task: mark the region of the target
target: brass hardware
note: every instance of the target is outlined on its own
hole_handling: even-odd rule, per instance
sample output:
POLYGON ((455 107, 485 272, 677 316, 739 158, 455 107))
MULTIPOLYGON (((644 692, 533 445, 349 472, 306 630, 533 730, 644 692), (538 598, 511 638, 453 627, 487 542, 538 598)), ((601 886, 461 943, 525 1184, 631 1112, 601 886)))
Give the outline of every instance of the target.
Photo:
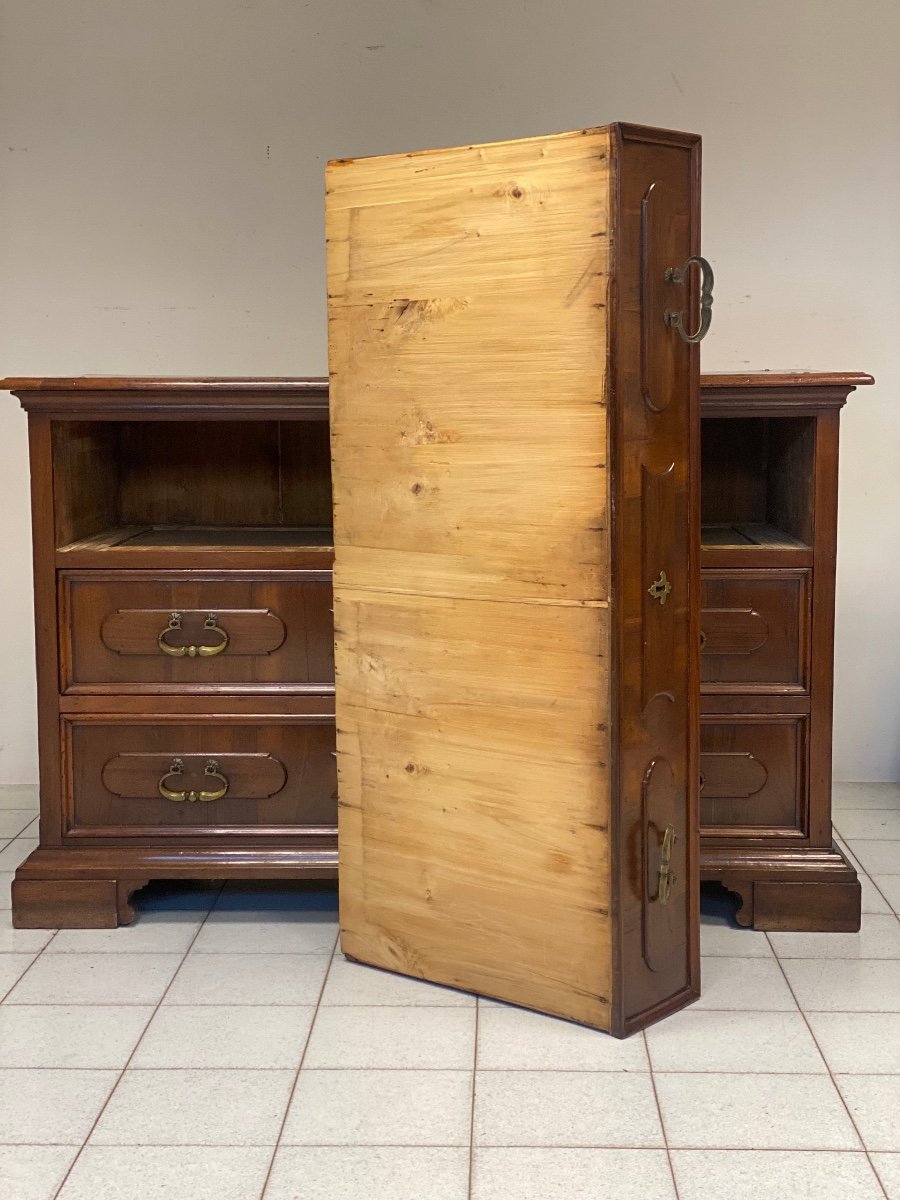
POLYGON ((700 647, 701 651, 705 648, 707 641, 707 636, 701 628, 699 636, 700 642, 700 647))
POLYGON ((660 856, 660 865, 658 871, 658 900, 661 905, 666 905, 669 901, 671 890, 676 882, 676 878, 672 872, 670 866, 672 850, 676 840, 675 827, 670 825, 665 828, 660 856))
POLYGON ((653 582, 647 589, 648 593, 654 600, 658 600, 661 606, 665 605, 668 596, 672 590, 672 585, 668 579, 666 572, 662 570, 658 579, 653 582))
POLYGON ((701 273, 700 314, 700 322, 696 331, 688 333, 684 327, 684 313, 680 311, 665 310, 664 317, 666 325, 675 329, 684 342, 692 344, 701 342, 710 328, 712 313, 714 277, 712 269, 708 261, 700 255, 690 256, 680 267, 671 267, 666 270, 665 278, 668 283, 681 285, 685 283, 690 265, 696 265, 701 273))
POLYGON ((167 640, 167 635, 173 631, 182 631, 183 620, 181 612, 172 612, 167 626, 162 630, 157 639, 157 644, 162 652, 173 657, 213 657, 223 653, 229 642, 229 634, 218 625, 218 615, 212 612, 208 613, 203 628, 216 633, 220 640, 212 645, 171 645, 167 640))
POLYGON ((209 802, 221 799, 228 793, 229 781, 219 770, 219 763, 213 759, 209 760, 204 769, 204 776, 219 781, 221 785, 214 790, 172 790, 167 786, 168 780, 184 775, 184 761, 180 758, 174 758, 169 769, 158 781, 158 791, 163 798, 176 802, 209 802))
POLYGON ((705 777, 701 772, 699 775, 699 791, 703 791, 705 787, 705 777))

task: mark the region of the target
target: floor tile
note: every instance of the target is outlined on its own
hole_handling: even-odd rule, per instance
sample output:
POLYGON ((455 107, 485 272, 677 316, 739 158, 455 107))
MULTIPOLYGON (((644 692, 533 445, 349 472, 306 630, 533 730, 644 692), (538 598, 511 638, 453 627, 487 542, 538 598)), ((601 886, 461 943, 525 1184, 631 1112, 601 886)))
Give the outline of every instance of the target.
POLYGON ((738 957, 771 958, 772 950, 765 933, 757 931, 717 924, 702 924, 701 929, 701 955, 712 957, 738 957))
POLYGON ((831 1070, 837 1073, 900 1074, 900 1013, 822 1013, 808 1013, 808 1019, 820 1048, 831 1070))
POLYGON ((0 1144, 53 1144, 80 1145, 87 1136, 118 1076, 117 1071, 49 1069, 24 1070, 2 1069, 0 1073, 0 1144))
POLYGON ((474 1130, 476 1144, 500 1146, 659 1147, 664 1144, 650 1076, 645 1073, 516 1071, 512 1072, 478 1072, 476 1080, 475 1121, 474 1130))
POLYGON ((834 809, 885 808, 900 808, 900 783, 842 783, 834 782, 832 794, 832 804, 834 809))
POLYGON ((152 1015, 152 1007, 127 1006, 119 1007, 102 1006, 4 1005, 0 1008, 0 1062, 9 1067, 59 1067, 93 1069, 120 1069, 124 1067, 152 1015))
POLYGON ((748 1010, 755 1011, 788 1011, 796 1009, 796 1005, 778 964, 773 957, 769 959, 710 957, 702 959, 701 972, 701 996, 692 1007, 696 1009, 748 1010))
POLYGON ((195 1007, 162 1006, 153 1018, 132 1062, 132 1068, 298 1069, 314 1013, 314 1007, 271 1007, 263 1013, 251 1006, 228 1007, 207 1005, 195 1007))
POLYGON ((334 959, 321 1002, 327 1006, 344 1005, 397 1006, 418 1005, 444 1007, 473 1007, 476 999, 470 994, 391 972, 348 961, 339 953, 334 959))
POLYGON ((0 955, 0 999, 11 989, 34 961, 37 953, 25 953, 13 952, 0 955))
POLYGON ((666 1152, 662 1150, 654 1150, 506 1147, 478 1147, 474 1153, 472 1200, 623 1200, 676 1200, 666 1152))
POLYGON ((0 809, 31 809, 35 811, 38 809, 38 786, 34 784, 25 784, 21 785, 0 785, 0 809))
POLYGON ((874 884, 892 907, 895 913, 900 913, 900 875, 876 875, 872 877, 874 884))
POLYGON ((309 1042, 305 1065, 312 1068, 382 1068, 466 1070, 472 1068, 474 1057, 475 1009, 407 1007, 368 1007, 320 1008, 309 1042))
POLYGON ((265 1200, 362 1200, 460 1200, 466 1200, 468 1193, 469 1153, 467 1149, 407 1147, 281 1147, 277 1152, 270 1181, 265 1193, 265 1200))
POLYGON ((682 1148, 813 1149, 853 1150, 861 1147, 833 1082, 829 1076, 728 1074, 661 1074, 654 1076, 669 1146, 682 1148))
POLYGON ((191 1145, 226 1146, 275 1145, 294 1079, 292 1071, 230 1070, 128 1070, 122 1078, 91 1137, 91 1145, 191 1145))
POLYGON ((900 840, 850 839, 847 844, 865 872, 871 876, 880 875, 900 875, 900 840))
MULTIPOLYGON (((866 875, 859 873, 859 879, 861 890, 861 910, 863 914, 890 914, 892 909, 881 889, 866 875)), ((882 877, 896 880, 897 887, 898 903, 900 903, 900 876, 882 877)))
POLYGON ((113 929, 83 929, 61 930, 48 948, 48 954, 75 953, 185 953, 201 926, 202 917, 192 912, 162 912, 142 914, 132 924, 113 929))
POLYGON ((181 962, 181 955, 153 954, 63 954, 53 955, 44 953, 7 998, 7 1004, 85 1004, 108 1005, 130 1004, 145 1005, 158 1003, 181 962))
POLYGON ((892 915, 868 915, 863 918, 860 931, 856 933, 838 933, 818 932, 808 933, 774 932, 768 935, 777 956, 782 959, 900 959, 900 922, 892 915))
POLYGON ((18 867, 38 845, 38 840, 24 837, 17 837, 0 850, 0 871, 5 872, 9 871, 14 872, 18 867))
POLYGON ((424 1145, 469 1146, 472 1094, 472 1071, 418 1071, 312 1070, 304 1067, 300 1074, 282 1138, 282 1144, 309 1145, 424 1145))
POLYGON ((889 1200, 900 1200, 900 1153, 875 1153, 870 1156, 875 1170, 880 1178, 889 1200))
POLYGON ((0 809, 0 838, 9 839, 15 838, 35 819, 35 812, 30 809, 0 809))
POLYGON ((677 1013, 647 1030, 646 1037, 654 1072, 743 1072, 826 1073, 826 1068, 801 1012, 764 1012, 708 1011, 690 1009, 677 1013))
POLYGON ((729 1200, 884 1200, 877 1181, 864 1153, 728 1150, 673 1150, 671 1157, 681 1200, 708 1200, 712 1197, 725 1197, 729 1200))
POLYGON ((649 1067, 643 1039, 639 1034, 623 1040, 567 1021, 518 1008, 486 1006, 480 1010, 478 1026, 478 1070, 559 1070, 647 1071, 649 1067))
POLYGON ((264 1184, 272 1153, 268 1146, 226 1147, 169 1146, 163 1147, 90 1145, 84 1149, 59 1196, 59 1200, 256 1200, 264 1184))
POLYGON ((294 954, 331 955, 339 932, 334 913, 318 913, 296 912, 260 915, 254 918, 248 913, 221 911, 216 907, 212 911, 194 946, 194 953, 294 954))
POLYGON ((11 910, 11 887, 14 876, 14 872, 8 871, 0 871, 0 910, 11 910))
POLYGON ((885 1012, 900 1011, 900 963, 896 960, 846 960, 842 961, 786 959, 782 965, 801 1008, 805 1011, 885 1012))
POLYGON ((59 1187, 77 1151, 74 1146, 24 1146, 0 1146, 0 1195, 8 1200, 53 1200, 59 1187))
POLYGON ((197 954, 190 952, 164 1000, 164 1005, 313 1005, 317 1003, 330 962, 330 957, 296 955, 197 954))
POLYGON ((900 1151, 900 1076, 848 1074, 839 1074, 834 1077, 849 1108, 866 1148, 872 1151, 900 1151))
POLYGON ((834 823, 842 839, 851 843, 858 839, 869 839, 880 840, 887 839, 900 840, 900 806, 891 809, 847 810, 835 814, 834 823))
POLYGON ((45 947, 53 936, 53 930, 33 929, 13 929, 11 910, 2 910, 0 914, 0 954, 13 953, 36 953, 45 947))

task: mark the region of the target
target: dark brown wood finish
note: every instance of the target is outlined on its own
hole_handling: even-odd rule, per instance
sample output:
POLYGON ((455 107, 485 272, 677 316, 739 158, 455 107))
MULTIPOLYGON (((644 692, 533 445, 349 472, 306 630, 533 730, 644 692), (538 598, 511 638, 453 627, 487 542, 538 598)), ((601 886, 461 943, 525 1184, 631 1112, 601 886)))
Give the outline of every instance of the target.
MULTIPOLYGON (((18 871, 14 892, 17 925, 108 925, 131 917, 126 895, 151 877, 335 876, 337 860, 334 823, 268 825, 260 813, 244 824, 209 822, 200 834, 192 816, 147 824, 142 834, 91 833, 70 821, 73 772, 73 731, 146 730, 148 716, 166 728, 225 716, 235 726, 297 722, 331 740, 332 637, 324 602, 332 561, 326 499, 330 494, 323 428, 327 419, 327 387, 323 380, 6 379, 0 386, 17 391, 30 413, 41 784, 41 846, 18 871), (187 526, 160 529, 122 524, 121 493, 97 467, 114 463, 122 439, 115 422, 279 422, 282 508, 272 508, 271 451, 245 460, 270 525, 249 509, 230 527, 208 528, 215 489, 213 471, 187 526), (286 594, 304 593, 303 612, 289 603, 284 625, 302 620, 301 647, 288 639, 261 658, 236 653, 203 659, 154 658, 147 629, 115 614, 183 607, 187 625, 216 598, 218 608, 281 615, 286 594), (172 820, 191 825, 190 839, 172 836, 172 820)), ((776 520, 756 542, 717 535, 702 549, 704 622, 710 626, 702 659, 704 738, 710 789, 703 798, 701 877, 720 880, 742 897, 739 920, 761 928, 846 929, 859 925, 859 889, 855 873, 832 843, 830 815, 832 640, 839 409, 852 389, 873 381, 864 374, 703 375, 704 503, 710 525, 776 520), (733 447, 734 421, 744 426, 756 474, 734 470, 735 508, 728 510, 728 473, 715 464, 715 446, 733 447), (784 435, 777 422, 793 422, 784 435)), ((642 362, 637 280, 629 320, 620 320, 619 337, 634 339, 636 362, 642 362)), ((642 619, 644 599, 635 589, 639 608, 617 633, 620 655, 642 619)), ((102 778, 83 784, 89 805, 105 804, 102 778)), ((666 690, 640 669, 639 694, 666 690)), ((687 881, 697 876, 691 845, 685 843, 687 881)), ((649 795, 666 795, 662 774, 649 780, 649 795)), ((694 461, 689 478, 695 509, 700 471, 694 461)), ((618 453, 626 453, 632 434, 617 429, 618 453)), ((643 387, 647 381, 621 375, 617 387, 643 387)), ((622 881, 624 906, 639 886, 622 881)), ((692 602, 693 639, 701 628, 692 602)), ((653 933, 641 943, 653 958, 653 933)))
POLYGON ((31 447, 41 786, 41 845, 20 867, 13 885, 13 920, 18 927, 112 927, 133 917, 127 896, 153 877, 335 876, 337 867, 331 595, 330 470, 326 383, 322 380, 100 378, 3 380, 28 410, 31 447))
POLYGON ((699 995, 699 895, 697 841, 697 702, 699 663, 698 458, 699 449, 698 350, 675 337, 659 337, 666 309, 694 302, 665 281, 665 270, 700 252, 700 142, 697 137, 623 125, 616 146, 620 166, 615 235, 613 380, 610 401, 612 472, 617 492, 612 507, 614 720, 619 720, 619 742, 613 764, 613 865, 620 920, 614 924, 614 968, 619 978, 613 1017, 613 1031, 624 1035, 666 1015, 699 995), (667 827, 676 829, 672 860, 675 882, 667 906, 658 904, 660 854, 667 827), (663 605, 649 595, 648 588, 663 570, 673 589, 663 605))
POLYGON ((868 374, 800 373, 701 376, 703 632, 701 718, 701 878, 720 881, 742 899, 737 920, 754 928, 846 931, 860 927, 860 890, 855 871, 833 843, 831 820, 831 757, 834 605, 839 412, 853 388, 874 382, 868 374))

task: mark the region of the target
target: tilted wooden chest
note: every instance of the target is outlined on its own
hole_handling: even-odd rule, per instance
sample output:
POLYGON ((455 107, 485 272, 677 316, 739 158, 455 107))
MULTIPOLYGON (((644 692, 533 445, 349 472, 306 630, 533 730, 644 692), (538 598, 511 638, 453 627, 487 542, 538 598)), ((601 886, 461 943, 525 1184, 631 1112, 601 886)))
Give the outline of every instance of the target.
POLYGON ((615 124, 555 136, 328 164, 327 207, 331 423, 335 524, 335 600, 342 948, 355 959, 546 1011, 624 1036, 698 995, 697 829, 698 563, 698 355, 689 326, 709 313, 708 281, 686 263, 698 254, 700 142, 692 135, 615 124))

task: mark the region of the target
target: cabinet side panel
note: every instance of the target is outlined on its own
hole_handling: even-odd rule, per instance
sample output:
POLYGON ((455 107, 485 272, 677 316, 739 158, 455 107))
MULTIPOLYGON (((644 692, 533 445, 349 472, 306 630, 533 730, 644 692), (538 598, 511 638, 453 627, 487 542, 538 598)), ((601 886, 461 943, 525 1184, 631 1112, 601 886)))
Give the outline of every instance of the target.
POLYGON ((331 165, 328 178, 329 321, 335 521, 335 600, 343 949, 361 960, 608 1028, 611 990, 608 775, 609 727, 606 429, 609 143, 605 129, 555 137, 331 165))
POLYGON ((615 745, 612 861, 614 865, 616 996, 614 1031, 625 1034, 696 998, 699 983, 698 844, 699 553, 698 452, 699 446, 698 353, 666 323, 666 311, 683 311, 687 329, 694 329, 699 298, 692 272, 686 287, 672 282, 666 271, 699 252, 699 138, 623 126, 618 141, 617 201, 614 219, 615 322, 611 414, 611 508, 615 516, 613 539, 613 670, 618 738, 615 745))

